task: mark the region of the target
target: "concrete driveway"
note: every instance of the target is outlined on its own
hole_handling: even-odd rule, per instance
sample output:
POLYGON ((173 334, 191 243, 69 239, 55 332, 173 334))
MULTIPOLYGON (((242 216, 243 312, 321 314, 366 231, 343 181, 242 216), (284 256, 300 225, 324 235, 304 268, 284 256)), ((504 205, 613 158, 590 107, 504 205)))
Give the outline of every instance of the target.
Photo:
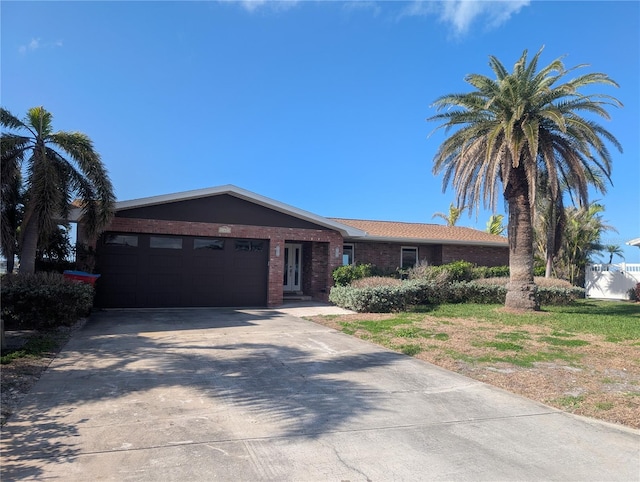
POLYGON ((33 480, 256 481, 365 481, 438 480, 457 481, 536 480, 581 481, 640 480, 640 432, 574 416, 295 317, 314 311, 308 307, 279 310, 243 310, 221 309, 109 311, 95 313, 82 330, 78 331, 25 399, 22 408, 5 427, 2 436, 2 480, 33 480))

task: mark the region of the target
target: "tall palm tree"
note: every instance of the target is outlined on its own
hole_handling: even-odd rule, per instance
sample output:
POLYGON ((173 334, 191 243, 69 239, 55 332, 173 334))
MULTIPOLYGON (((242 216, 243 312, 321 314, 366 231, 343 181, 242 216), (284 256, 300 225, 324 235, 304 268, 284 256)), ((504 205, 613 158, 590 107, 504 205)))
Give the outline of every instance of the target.
POLYGON ((607 106, 622 106, 613 96, 595 94, 581 94, 579 89, 597 84, 617 86, 606 74, 598 73, 580 75, 561 84, 567 74, 582 66, 566 70, 560 58, 537 71, 542 48, 528 63, 526 50, 515 64, 511 73, 492 55, 489 64, 496 78, 475 74, 468 75, 465 80, 476 89, 468 93, 446 95, 436 100, 435 105, 439 113, 429 119, 441 123, 440 128, 457 130, 444 140, 435 156, 433 170, 435 174, 444 173, 443 188, 451 182, 456 191, 459 204, 476 206, 481 202, 495 210, 497 198, 501 192, 508 207, 508 228, 510 267, 510 281, 505 304, 508 309, 539 310, 533 275, 533 213, 536 199, 538 172, 548 172, 548 196, 554 201, 561 195, 560 184, 565 179, 572 179, 567 184, 586 206, 588 201, 588 171, 595 169, 610 177, 611 156, 604 141, 608 141, 621 151, 621 146, 612 134, 582 113, 608 119, 607 106))
POLYGON ((434 213, 433 218, 439 217, 446 221, 447 226, 455 226, 460 217, 462 213, 466 208, 466 206, 458 207, 451 203, 449 207, 448 213, 438 212, 434 213))
MULTIPOLYGON (((34 273, 36 253, 39 240, 43 240, 56 229, 59 222, 68 216, 71 202, 75 196, 82 201, 83 220, 90 235, 95 234, 110 221, 115 199, 111 182, 99 155, 94 149, 92 141, 84 133, 76 132, 52 131, 52 115, 41 106, 29 109, 24 120, 20 120, 4 108, 0 108, 0 125, 15 132, 2 132, 0 140, 2 168, 2 210, 10 206, 9 192, 20 182, 20 174, 24 180, 24 213, 20 228, 20 273, 34 273)), ((5 228, 3 223, 3 238, 5 228)))

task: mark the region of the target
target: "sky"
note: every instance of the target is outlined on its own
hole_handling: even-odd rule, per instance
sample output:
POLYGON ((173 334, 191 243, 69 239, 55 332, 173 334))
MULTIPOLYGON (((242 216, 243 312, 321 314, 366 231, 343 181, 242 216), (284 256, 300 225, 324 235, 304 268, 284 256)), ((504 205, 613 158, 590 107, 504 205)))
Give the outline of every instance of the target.
MULTIPOLYGON (((597 92, 615 96, 625 107, 609 109, 611 120, 598 120, 622 143, 623 154, 610 145, 613 160, 612 183, 605 194, 592 192, 591 201, 605 205, 604 219, 618 231, 604 234, 603 243, 622 246, 626 262, 640 262, 640 250, 624 243, 640 236, 640 1, 387 1, 203 1, 21 2, 0 1, 1 27, 0 104, 21 119, 33 106, 43 106, 53 114, 54 130, 82 131, 92 139, 113 181, 118 201, 230 184, 322 216, 361 219, 443 223, 432 214, 447 211, 456 194, 450 186, 443 193, 442 176, 432 174, 434 156, 445 136, 429 118, 436 114, 432 103, 443 95, 474 90, 464 79, 470 73, 492 76, 488 58, 495 55, 509 70, 526 49, 531 57, 542 48, 540 66, 562 57, 566 67, 588 64, 577 73, 604 72, 621 87, 600 86, 597 92)), ((461 218, 458 224, 483 230, 492 211, 482 206, 461 218)), ((503 202, 496 207, 497 214, 506 214, 503 202)))

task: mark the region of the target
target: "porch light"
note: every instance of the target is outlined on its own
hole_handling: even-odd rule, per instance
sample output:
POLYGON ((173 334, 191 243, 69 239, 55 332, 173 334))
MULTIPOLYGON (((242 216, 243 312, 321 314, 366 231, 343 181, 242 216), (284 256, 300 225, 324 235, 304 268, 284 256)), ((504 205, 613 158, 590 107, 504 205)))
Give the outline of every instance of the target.
POLYGON ((277 245, 275 249, 275 256, 278 257, 280 256, 280 245, 277 245))

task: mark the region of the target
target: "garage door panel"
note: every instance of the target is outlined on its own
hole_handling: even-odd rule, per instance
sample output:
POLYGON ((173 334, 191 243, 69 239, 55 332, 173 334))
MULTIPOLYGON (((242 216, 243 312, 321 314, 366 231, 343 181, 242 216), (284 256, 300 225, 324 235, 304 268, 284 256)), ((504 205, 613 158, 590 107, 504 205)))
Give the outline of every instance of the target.
MULTIPOLYGON (((98 305, 106 307, 235 306, 265 306, 267 298, 269 240, 226 239, 156 236, 150 241, 150 235, 137 234, 137 247, 99 245, 99 271, 102 275, 98 287, 98 305), (160 247, 151 248, 149 244, 160 247)), ((112 239, 119 239, 117 234, 111 234, 112 239)))

